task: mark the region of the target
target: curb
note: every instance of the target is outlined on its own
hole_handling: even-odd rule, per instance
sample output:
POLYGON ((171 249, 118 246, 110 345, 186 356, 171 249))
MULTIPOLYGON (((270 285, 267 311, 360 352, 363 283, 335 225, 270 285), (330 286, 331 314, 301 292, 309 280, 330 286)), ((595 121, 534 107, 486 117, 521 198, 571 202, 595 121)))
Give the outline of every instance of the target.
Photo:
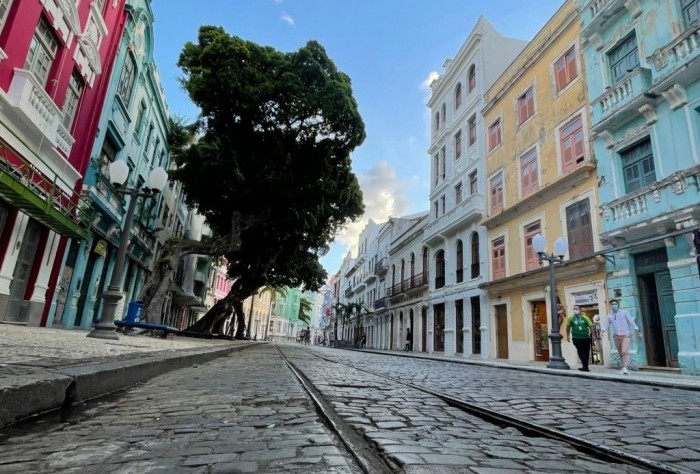
POLYGON ((49 369, 29 369, 23 374, 19 374, 20 382, 5 388, 0 388, 0 429, 27 418, 60 408, 70 403, 84 401, 130 387, 154 377, 174 370, 210 361, 244 349, 258 343, 250 343, 226 348, 178 350, 174 355, 170 350, 167 354, 159 353, 114 361, 91 363, 87 361, 73 365, 49 369))

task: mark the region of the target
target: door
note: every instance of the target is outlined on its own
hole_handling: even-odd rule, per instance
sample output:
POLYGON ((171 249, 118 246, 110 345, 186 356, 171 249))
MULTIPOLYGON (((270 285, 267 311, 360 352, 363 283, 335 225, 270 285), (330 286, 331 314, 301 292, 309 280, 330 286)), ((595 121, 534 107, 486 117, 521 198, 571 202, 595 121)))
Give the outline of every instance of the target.
POLYGON ((445 313, 445 309, 444 304, 439 304, 434 306, 434 342, 433 351, 438 352, 444 351, 444 335, 445 313))
POLYGON ((663 271, 653 274, 638 275, 638 280, 644 325, 644 339, 647 355, 647 363, 652 366, 664 367, 669 366, 678 367, 677 354, 678 350, 674 314, 675 308, 669 271, 663 271))
POLYGON ((503 304, 495 305, 497 347, 497 358, 506 359, 509 357, 508 350, 508 334, 507 311, 507 305, 503 304))
POLYGON ((421 316, 421 348, 422 352, 427 352, 427 310, 424 306, 422 309, 421 316))
POLYGON ((34 261, 42 228, 39 223, 31 219, 29 219, 23 236, 10 287, 10 293, 5 314, 3 319, 6 321, 25 321, 25 318, 21 315, 22 305, 27 288, 29 277, 34 261))
POLYGON ((471 306, 471 319, 472 323, 471 327, 472 345, 472 354, 481 354, 481 325, 480 302, 479 296, 475 296, 470 298, 471 306))
POLYGON ((455 336, 456 338, 456 353, 464 353, 463 342, 463 300, 455 300, 456 320, 455 336))
POLYGON ((549 361, 549 348, 548 331, 546 305, 545 301, 533 301, 531 305, 533 332, 534 358, 535 361, 549 361))

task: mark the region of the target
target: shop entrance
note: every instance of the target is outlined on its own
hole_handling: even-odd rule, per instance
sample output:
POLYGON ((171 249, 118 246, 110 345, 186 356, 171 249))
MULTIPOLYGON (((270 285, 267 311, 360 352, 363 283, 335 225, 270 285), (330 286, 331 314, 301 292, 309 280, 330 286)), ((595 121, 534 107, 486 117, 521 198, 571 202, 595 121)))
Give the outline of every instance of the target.
POLYGON ((547 318, 546 303, 543 301, 532 301, 531 305, 533 332, 534 358, 535 361, 549 361, 549 344, 547 318))
POLYGON ((497 358, 508 359, 509 355, 508 348, 508 335, 507 312, 507 305, 503 304, 495 305, 497 349, 497 358))
POLYGON ((433 351, 438 352, 444 351, 444 335, 445 313, 445 308, 444 304, 439 304, 434 306, 434 342, 433 351))

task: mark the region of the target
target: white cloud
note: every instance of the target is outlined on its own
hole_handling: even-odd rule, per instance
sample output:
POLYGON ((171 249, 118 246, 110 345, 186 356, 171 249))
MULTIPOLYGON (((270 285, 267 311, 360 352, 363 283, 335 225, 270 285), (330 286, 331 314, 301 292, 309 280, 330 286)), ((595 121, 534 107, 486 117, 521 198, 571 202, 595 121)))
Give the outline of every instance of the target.
POLYGON ((274 0, 274 3, 278 5, 282 3, 282 0, 274 0))
POLYGON ((295 23, 294 19, 289 15, 288 14, 284 14, 281 16, 281 20, 282 20, 293 26, 295 23))
POLYGON ((439 74, 435 71, 431 71, 428 75, 426 79, 420 84, 420 89, 423 90, 430 90, 430 85, 433 81, 439 77, 439 74))
POLYGON ((346 249, 345 254, 349 250, 353 255, 357 255, 357 245, 359 236, 370 218, 377 223, 385 222, 390 216, 401 216, 407 213, 408 203, 404 191, 409 188, 411 183, 396 178, 396 169, 386 161, 380 161, 365 174, 357 176, 362 190, 365 207, 365 213, 358 221, 351 223, 339 232, 335 240, 337 244, 343 245, 346 249))

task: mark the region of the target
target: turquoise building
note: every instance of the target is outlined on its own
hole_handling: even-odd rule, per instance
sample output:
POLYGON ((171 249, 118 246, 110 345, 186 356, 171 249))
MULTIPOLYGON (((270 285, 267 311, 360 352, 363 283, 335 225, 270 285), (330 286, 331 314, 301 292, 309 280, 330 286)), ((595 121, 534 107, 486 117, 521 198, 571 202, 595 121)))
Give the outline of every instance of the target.
MULTIPOLYGON (((108 163, 117 160, 126 160, 130 170, 126 185, 130 187, 141 187, 148 183, 148 174, 154 168, 161 166, 168 170, 169 156, 167 145, 169 114, 153 57, 153 16, 150 0, 129 0, 124 11, 124 31, 109 85, 89 166, 84 178, 83 197, 90 203, 83 213, 89 219, 90 231, 86 240, 72 240, 66 253, 47 325, 89 328, 101 313, 102 291, 106 289, 113 273, 118 246, 122 238, 121 231, 130 197, 116 194, 109 180, 108 163)), ((128 302, 136 298, 145 281, 157 247, 156 223, 162 224, 161 194, 154 198, 138 198, 125 266, 122 275, 123 306, 115 316, 120 319, 125 312, 128 302)))
POLYGON ((581 0, 582 44, 590 102, 592 138, 597 166, 602 239, 606 261, 607 298, 619 298, 622 307, 632 315, 642 330, 643 338, 633 343, 632 366, 680 367, 682 373, 700 375, 700 281, 692 233, 700 226, 700 0, 581 0))

